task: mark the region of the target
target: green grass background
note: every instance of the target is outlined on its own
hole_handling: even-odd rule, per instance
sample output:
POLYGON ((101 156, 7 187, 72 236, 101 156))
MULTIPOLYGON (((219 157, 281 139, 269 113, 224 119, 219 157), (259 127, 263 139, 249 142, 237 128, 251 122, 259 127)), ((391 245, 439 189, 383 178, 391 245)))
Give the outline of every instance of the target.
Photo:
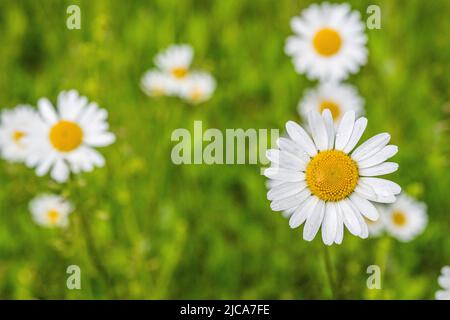
MULTIPOLYGON (((258 165, 173 165, 170 159, 172 131, 176 128, 193 128, 193 120, 203 120, 203 128, 282 128, 287 120, 300 121, 296 106, 305 89, 316 84, 295 73, 291 60, 282 52, 286 37, 291 34, 289 19, 308 6, 310 1, 227 0, 223 1, 154 0, 146 1, 63 1, 1 0, 0 8, 0 108, 8 108, 24 102, 34 105, 44 95, 54 102, 60 90, 75 88, 108 110, 111 129, 119 137, 115 144, 100 151, 106 156, 106 167, 83 175, 62 188, 47 178, 39 178, 23 165, 0 161, 0 298, 16 299, 203 298, 323 299, 332 297, 323 262, 324 246, 319 235, 311 244, 302 240, 301 228, 292 230, 282 216, 271 211, 266 196, 265 180, 258 165), (193 107, 175 98, 148 98, 139 88, 140 75, 153 66, 153 56, 172 43, 190 43, 195 49, 194 67, 210 71, 219 82, 212 100, 193 107), (68 230, 48 230, 34 224, 28 211, 28 201, 41 192, 63 192, 76 206, 68 230), (66 29, 66 7, 71 4, 81 5, 82 30, 66 29), (66 269, 71 263, 81 267, 81 290, 68 290, 66 269)), ((405 244, 389 238, 363 240, 346 233, 342 246, 333 246, 330 251, 341 298, 432 299, 438 287, 437 278, 443 265, 450 264, 449 142, 450 86, 449 65, 450 1, 350 1, 366 20, 368 4, 378 4, 382 12, 382 29, 368 31, 369 63, 356 75, 349 77, 366 101, 366 114, 370 122, 364 138, 386 130, 392 134, 392 142, 401 149, 395 159, 400 165, 399 171, 389 176, 412 195, 427 203, 430 222, 424 233, 413 241, 405 244), (374 263, 383 268, 382 290, 368 290, 366 268, 374 263)))

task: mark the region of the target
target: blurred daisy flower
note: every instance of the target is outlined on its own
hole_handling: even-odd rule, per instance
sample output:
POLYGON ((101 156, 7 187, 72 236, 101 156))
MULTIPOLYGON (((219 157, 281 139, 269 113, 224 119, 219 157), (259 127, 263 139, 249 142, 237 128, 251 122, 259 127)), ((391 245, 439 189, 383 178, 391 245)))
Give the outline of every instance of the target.
POLYGON ((202 72, 198 72, 190 75, 186 81, 181 87, 180 96, 187 101, 195 104, 203 102, 209 99, 212 95, 216 87, 216 83, 214 79, 210 74, 202 72))
POLYGON ((170 96, 176 94, 175 85, 171 77, 167 74, 160 71, 154 70, 150 70, 145 73, 141 80, 141 88, 147 95, 152 96, 170 96))
POLYGON ((336 132, 331 113, 328 108, 321 114, 312 110, 308 115, 308 119, 311 136, 298 124, 291 121, 287 122, 286 127, 289 138, 280 138, 277 142, 279 149, 267 150, 267 157, 272 163, 272 167, 266 169, 264 173, 267 178, 283 182, 269 190, 267 196, 271 203, 272 211, 293 211, 289 221, 291 228, 296 228, 305 222, 303 238, 308 241, 312 241, 322 226, 322 240, 327 245, 343 242, 344 226, 354 235, 367 238, 369 230, 364 218, 374 221, 378 220, 379 214, 372 202, 393 203, 396 199, 395 195, 400 193, 401 189, 396 183, 385 179, 374 177, 391 173, 398 169, 398 164, 385 161, 397 153, 398 147, 388 144, 391 136, 387 133, 381 133, 371 138, 355 149, 367 125, 367 119, 363 117, 356 119, 354 111, 349 111, 344 114, 336 132))
POLYGON ((0 116, 0 150, 2 158, 11 162, 20 162, 24 161, 29 151, 28 144, 28 137, 31 129, 39 120, 36 111, 31 106, 25 105, 20 105, 11 110, 4 110, 0 116))
POLYGON ((216 87, 216 83, 213 77, 209 74, 205 72, 200 72, 191 70, 191 65, 193 57, 193 50, 191 46, 185 44, 181 45, 173 45, 157 55, 154 60, 157 69, 153 69, 146 72, 141 80, 141 88, 148 96, 177 96, 191 103, 195 104, 206 101, 210 98, 216 87))
POLYGON ((160 53, 155 57, 154 61, 156 66, 162 71, 171 76, 173 80, 178 81, 185 80, 189 73, 189 69, 193 58, 193 48, 189 45, 184 44, 182 45, 172 45, 167 48, 164 52, 160 53))
POLYGON ((47 227, 66 227, 69 222, 68 216, 73 210, 72 204, 64 198, 60 196, 51 194, 45 194, 36 197, 30 202, 29 207, 33 220, 39 225, 47 227))
POLYGON ((337 125, 344 113, 351 110, 355 112, 356 116, 360 116, 364 113, 363 107, 364 101, 359 95, 355 87, 351 85, 332 82, 326 82, 318 85, 316 88, 307 90, 303 98, 298 105, 299 114, 306 120, 308 112, 315 109, 321 113, 326 109, 329 109, 333 117, 334 121, 337 125))
POLYGON ((25 163, 30 167, 36 168, 36 172, 39 177, 50 171, 51 178, 60 183, 67 181, 71 172, 75 173, 92 171, 94 167, 102 167, 105 161, 102 155, 93 148, 107 146, 115 142, 115 135, 107 131, 109 127, 107 120, 108 115, 106 110, 99 108, 95 102, 88 102, 87 98, 79 95, 76 90, 61 92, 58 97, 56 110, 48 99, 43 98, 38 101, 38 109, 41 120, 30 135, 30 151, 25 163))
POLYGON ((285 47, 285 53, 292 57, 295 68, 298 73, 305 73, 309 79, 334 80, 343 80, 350 74, 358 72, 360 66, 366 64, 368 51, 365 46, 367 38, 364 32, 364 26, 358 11, 351 11, 349 4, 330 4, 325 2, 321 4, 312 4, 299 15, 291 19, 291 27, 296 35, 288 37, 285 47))
POLYGON ((441 275, 439 276, 438 281, 439 284, 443 290, 441 290, 437 291, 435 296, 437 300, 450 300, 450 266, 444 266, 441 271, 441 275))
POLYGON ((382 209, 382 217, 387 233, 401 241, 407 242, 412 240, 415 237, 422 233, 426 226, 428 221, 425 204, 417 201, 410 197, 402 193, 398 198, 396 202, 382 209))

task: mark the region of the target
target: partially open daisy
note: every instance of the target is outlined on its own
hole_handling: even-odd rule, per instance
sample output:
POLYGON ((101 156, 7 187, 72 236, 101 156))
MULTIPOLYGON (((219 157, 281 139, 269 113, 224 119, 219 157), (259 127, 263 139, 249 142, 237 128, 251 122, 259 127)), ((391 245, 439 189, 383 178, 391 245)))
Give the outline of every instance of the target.
POLYGON ((68 178, 70 172, 76 173, 92 171, 94 167, 102 167, 105 161, 102 155, 93 148, 111 145, 115 140, 114 134, 108 132, 107 111, 98 107, 96 103, 88 101, 86 97, 79 95, 76 90, 61 92, 58 97, 57 110, 53 107, 49 100, 43 98, 38 101, 38 107, 41 120, 40 125, 36 126, 30 137, 30 152, 26 160, 27 165, 36 168, 37 175, 41 176, 50 171, 51 177, 58 182, 65 182, 68 178))
POLYGON ((171 76, 173 80, 177 81, 181 81, 186 79, 189 74, 189 70, 193 57, 193 50, 191 46, 185 44, 181 45, 172 45, 163 52, 158 54, 155 58, 155 63, 160 70, 166 73, 171 76))
POLYGON ((0 150, 2 158, 11 162, 20 162, 24 161, 29 151, 28 140, 29 133, 32 127, 36 125, 37 121, 39 120, 36 111, 31 106, 25 105, 20 105, 11 110, 3 110, 0 117, 0 150))
POLYGON ((141 80, 141 87, 144 92, 150 96, 170 96, 176 94, 176 88, 173 80, 171 76, 166 73, 160 71, 154 70, 150 70, 145 73, 141 80))
POLYGON ((295 34, 286 40, 285 52, 292 57, 297 72, 304 73, 311 79, 330 80, 328 79, 340 80, 345 79, 348 75, 358 72, 360 66, 367 62, 367 50, 365 46, 367 39, 364 33, 364 26, 358 11, 351 11, 349 4, 336 4, 322 3, 321 5, 313 4, 306 9, 302 11, 301 15, 291 19, 291 26, 295 34))
POLYGON ((351 110, 355 111, 356 116, 361 116, 363 113, 363 107, 364 101, 359 95, 355 87, 351 85, 333 82, 327 82, 323 83, 320 83, 316 88, 305 91, 305 95, 298 105, 298 110, 301 116, 306 120, 308 112, 315 109, 321 113, 326 109, 329 109, 336 124, 338 124, 344 113, 351 110))
POLYGON ((441 271, 441 274, 438 279, 438 282, 442 290, 437 291, 435 296, 437 300, 450 300, 450 266, 444 266, 441 271))
POLYGON ((68 216, 73 210, 72 204, 64 198, 60 196, 51 194, 45 194, 35 197, 30 203, 29 208, 32 215, 33 220, 38 224, 47 227, 66 227, 69 222, 68 216))
POLYGON ((216 83, 214 79, 210 74, 203 72, 195 72, 190 75, 185 83, 181 87, 181 91, 180 96, 187 101, 195 104, 203 102, 209 99, 212 95, 216 87, 216 83))
POLYGON ((281 138, 277 141, 279 149, 268 150, 267 157, 272 163, 272 167, 265 170, 265 177, 283 182, 270 189, 267 195, 273 211, 295 210, 289 220, 290 227, 297 228, 306 221, 302 237, 309 242, 313 239, 322 225, 322 241, 327 245, 343 242, 344 226, 353 234, 364 238, 368 236, 368 229, 364 217, 375 222, 379 217, 378 211, 371 202, 392 203, 401 189, 397 184, 388 180, 374 177, 395 172, 399 166, 394 162, 384 162, 397 153, 397 146, 388 145, 391 136, 387 133, 381 133, 371 138, 355 149, 367 125, 367 118, 361 117, 355 121, 355 111, 349 111, 344 114, 336 132, 330 110, 326 109, 321 115, 316 111, 311 111, 308 115, 309 127, 311 131, 311 136, 298 124, 291 121, 287 122, 286 127, 289 138, 281 138))
POLYGON ((382 215, 386 229, 389 234, 401 241, 407 242, 410 241, 417 236, 422 233, 426 226, 428 221, 425 204, 417 201, 405 194, 401 194, 398 198, 396 202, 384 208, 382 215))

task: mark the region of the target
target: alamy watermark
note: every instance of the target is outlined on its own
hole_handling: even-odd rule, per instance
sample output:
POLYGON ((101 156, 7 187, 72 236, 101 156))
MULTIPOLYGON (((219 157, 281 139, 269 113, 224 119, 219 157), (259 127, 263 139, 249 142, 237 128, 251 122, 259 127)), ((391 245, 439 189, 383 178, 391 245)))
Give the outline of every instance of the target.
POLYGON ((185 128, 179 128, 174 130, 171 135, 171 141, 178 142, 173 147, 171 153, 171 160, 175 165, 188 164, 257 164, 266 165, 270 163, 264 154, 269 148, 268 144, 270 140, 273 147, 279 136, 279 129, 256 129, 252 128, 246 129, 239 128, 220 130, 216 128, 203 129, 203 121, 194 121, 192 135, 191 131, 185 128))

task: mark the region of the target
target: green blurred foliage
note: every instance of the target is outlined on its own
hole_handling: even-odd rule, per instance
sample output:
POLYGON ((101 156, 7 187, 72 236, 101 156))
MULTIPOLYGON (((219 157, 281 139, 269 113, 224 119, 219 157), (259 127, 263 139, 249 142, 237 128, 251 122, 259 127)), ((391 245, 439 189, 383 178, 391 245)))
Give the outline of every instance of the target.
MULTIPOLYGON (((132 298, 258 298, 311 299, 331 297, 322 257, 324 248, 319 235, 311 244, 302 240, 301 229, 291 230, 283 216, 271 211, 266 196, 265 180, 257 165, 174 166, 170 161, 171 133, 175 128, 192 128, 194 119, 204 120, 203 128, 282 128, 287 120, 300 121, 296 106, 305 89, 316 84, 295 73, 291 60, 282 52, 286 37, 291 34, 288 20, 309 5, 310 1, 253 1, 247 0, 203 1, 199 0, 65 1, 1 0, 0 8, 0 107, 7 108, 22 103, 34 104, 42 96, 55 101, 60 90, 75 88, 108 110, 111 127, 119 141, 102 151, 108 161, 106 167, 78 177, 62 189, 76 207, 68 230, 48 230, 33 224, 28 209, 28 201, 39 193, 60 190, 48 177, 38 179, 32 171, 19 164, 0 163, 0 298, 37 299, 68 298, 79 299, 132 298), (195 49, 194 66, 210 71, 218 80, 218 88, 211 101, 193 107, 174 98, 148 98, 139 89, 140 76, 153 65, 153 56, 172 43, 190 43, 195 49), (82 16, 82 30, 66 29, 66 7, 71 4, 79 4, 82 16), (82 290, 68 290, 66 268, 72 264, 80 265, 82 273, 82 290)), ((449 141, 450 87, 449 65, 450 1, 357 1, 351 3, 367 19, 366 9, 369 4, 378 4, 382 11, 382 29, 368 31, 369 62, 358 74, 350 77, 366 101, 366 113, 370 123, 363 138, 387 130, 400 151, 395 158, 401 169, 390 177, 407 191, 427 204, 430 222, 423 235, 407 245, 389 238, 363 240, 346 233, 343 245, 329 248, 341 298, 368 298, 431 299, 438 287, 437 277, 442 266, 450 263, 449 141), (374 263, 383 268, 383 290, 375 291, 366 289, 366 268, 374 263)))

